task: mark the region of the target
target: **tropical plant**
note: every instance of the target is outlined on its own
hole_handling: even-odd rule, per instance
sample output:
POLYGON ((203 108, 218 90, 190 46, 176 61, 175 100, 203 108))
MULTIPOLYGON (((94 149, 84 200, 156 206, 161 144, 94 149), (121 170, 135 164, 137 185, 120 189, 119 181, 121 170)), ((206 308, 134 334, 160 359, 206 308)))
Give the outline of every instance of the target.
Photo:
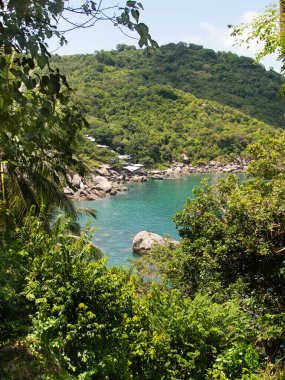
POLYGON ((83 125, 88 125, 78 108, 70 103, 70 89, 65 76, 56 69, 51 69, 47 40, 53 36, 58 37, 60 44, 66 43, 65 32, 58 32, 58 23, 60 18, 66 18, 66 12, 85 15, 86 19, 75 27, 85 27, 93 25, 100 19, 108 20, 118 25, 137 32, 140 38, 139 42, 141 46, 150 44, 155 46, 155 42, 151 39, 147 26, 139 21, 141 4, 134 1, 128 1, 125 7, 113 6, 112 12, 116 9, 120 11, 119 15, 110 17, 102 2, 98 6, 92 1, 85 1, 80 7, 73 7, 61 0, 43 0, 35 2, 19 2, 12 0, 0 1, 1 36, 0 41, 0 112, 1 120, 0 143, 1 179, 1 207, 0 211, 2 227, 11 225, 11 220, 19 222, 34 204, 35 211, 39 213, 43 203, 47 211, 54 206, 62 208, 71 216, 75 216, 74 206, 62 192, 62 185, 66 180, 67 169, 72 168, 82 172, 84 166, 75 154, 75 144, 78 133, 83 125))

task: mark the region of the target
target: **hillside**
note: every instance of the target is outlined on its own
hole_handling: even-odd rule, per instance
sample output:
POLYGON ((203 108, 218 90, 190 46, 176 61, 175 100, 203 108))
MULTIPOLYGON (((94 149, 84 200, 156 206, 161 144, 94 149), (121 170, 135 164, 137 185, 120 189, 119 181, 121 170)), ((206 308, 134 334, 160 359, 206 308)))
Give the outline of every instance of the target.
MULTIPOLYGON (((272 71, 267 72, 261 65, 253 65, 250 59, 227 53, 217 53, 191 45, 188 47, 183 44, 171 44, 161 48, 148 56, 141 50, 136 50, 131 47, 117 47, 123 51, 99 52, 94 55, 59 56, 53 57, 56 64, 66 75, 72 87, 76 90, 73 97, 74 101, 80 104, 90 124, 90 130, 85 132, 96 138, 96 143, 108 145, 117 152, 129 154, 136 160, 150 166, 167 163, 174 159, 179 159, 182 151, 189 155, 192 162, 201 163, 214 159, 229 161, 238 156, 250 142, 255 141, 265 134, 275 134, 277 129, 260 121, 266 119, 276 126, 283 124, 281 115, 284 102, 277 97, 282 80, 281 76, 272 71), (220 63, 211 64, 215 59, 207 61, 209 66, 198 73, 192 68, 201 67, 202 61, 197 59, 198 55, 206 60, 207 56, 217 57, 218 62, 224 61, 224 66, 220 63), (256 119, 221 103, 232 103, 233 99, 242 101, 241 110, 247 109, 256 119), (190 63, 182 56, 186 54, 194 54, 190 63), (261 89, 251 83, 258 78, 261 89), (189 74, 180 75, 187 65, 189 74), (240 94, 233 97, 229 97, 229 91, 240 94), (231 71, 226 70, 232 58, 231 71), (225 78, 224 82, 219 79, 222 74, 225 78), (205 99, 198 99, 202 94, 205 99), (237 90, 242 86, 243 92, 237 90), (195 95, 189 94, 190 89, 195 95), (240 81, 235 80, 239 75, 240 81)), ((81 152, 92 159, 102 159, 102 150, 98 151, 95 144, 81 140, 81 152)), ((110 154, 105 151, 106 158, 110 160, 110 154)))
POLYGON ((104 52, 97 52, 96 57, 99 62, 117 67, 139 70, 146 81, 151 83, 170 84, 174 87, 193 94, 197 97, 214 100, 237 109, 272 125, 285 126, 283 115, 285 108, 285 100, 279 97, 280 87, 284 80, 282 76, 272 70, 267 71, 262 65, 256 63, 250 58, 234 54, 230 52, 216 52, 198 45, 182 43, 177 44, 171 43, 153 51, 147 59, 143 51, 121 45, 117 46, 118 51, 104 52))

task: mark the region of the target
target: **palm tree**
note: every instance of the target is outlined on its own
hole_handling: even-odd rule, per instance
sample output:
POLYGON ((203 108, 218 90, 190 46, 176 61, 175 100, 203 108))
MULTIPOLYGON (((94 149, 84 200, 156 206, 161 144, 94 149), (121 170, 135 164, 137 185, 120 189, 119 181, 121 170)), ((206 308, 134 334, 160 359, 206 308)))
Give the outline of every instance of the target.
MULTIPOLYGON (((83 163, 76 157, 73 147, 78 130, 83 122, 83 118, 68 102, 68 96, 54 93, 47 88, 53 83, 45 84, 30 72, 28 79, 24 68, 18 66, 16 55, 6 55, 2 52, 1 57, 7 61, 0 70, 0 116, 1 120, 0 137, 0 228, 7 231, 14 226, 21 224, 33 205, 35 213, 42 216, 46 221, 47 228, 50 213, 55 209, 60 209, 74 221, 77 216, 77 210, 62 190, 67 178, 67 168, 74 168, 82 172, 85 168, 83 163), (22 82, 18 79, 22 76, 22 82)), ((89 211, 93 217, 94 212, 89 211)))

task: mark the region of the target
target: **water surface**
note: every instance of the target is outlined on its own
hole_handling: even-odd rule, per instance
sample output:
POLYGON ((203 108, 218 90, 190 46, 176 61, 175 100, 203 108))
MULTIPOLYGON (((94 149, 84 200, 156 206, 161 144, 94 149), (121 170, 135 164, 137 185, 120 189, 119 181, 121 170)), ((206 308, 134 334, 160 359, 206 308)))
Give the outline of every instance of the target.
MULTIPOLYGON (((216 173, 214 174, 193 174, 187 177, 181 179, 151 180, 145 183, 133 183, 128 185, 130 191, 121 193, 117 196, 95 201, 80 202, 80 206, 96 209, 98 215, 97 220, 92 220, 90 224, 97 227, 93 240, 104 252, 109 258, 109 265, 123 265, 128 264, 128 259, 133 258, 131 246, 133 237, 139 232, 143 230, 147 230, 162 235, 169 235, 178 241, 179 237, 172 220, 173 216, 177 211, 181 210, 187 198, 193 198, 193 188, 200 185, 201 178, 208 177, 213 184, 222 174, 216 173)), ((83 217, 80 224, 85 225, 89 219, 88 217, 83 217)))

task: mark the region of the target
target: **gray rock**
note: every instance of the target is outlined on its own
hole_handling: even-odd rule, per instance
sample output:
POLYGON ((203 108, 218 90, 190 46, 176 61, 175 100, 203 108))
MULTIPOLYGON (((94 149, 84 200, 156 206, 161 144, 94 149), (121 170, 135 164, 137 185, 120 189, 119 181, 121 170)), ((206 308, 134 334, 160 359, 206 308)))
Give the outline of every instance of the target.
POLYGON ((146 231, 141 231, 134 237, 132 246, 133 252, 140 254, 143 254, 149 251, 150 251, 153 246, 153 245, 157 244, 162 245, 160 244, 166 245, 172 248, 174 248, 179 242, 177 241, 168 239, 154 233, 146 231))
POLYGON ((81 180, 79 188, 82 190, 86 190, 87 188, 87 187, 81 180))
POLYGON ((88 200, 96 200, 100 199, 100 197, 94 193, 92 193, 88 195, 88 200))
POLYGON ((74 187, 78 189, 80 188, 80 184, 82 181, 82 179, 80 175, 79 174, 75 174, 73 177, 71 182, 74 187))
POLYGON ((120 186, 122 187, 118 187, 117 190, 120 191, 129 191, 129 188, 126 186, 120 186))
POLYGON ((110 167, 107 165, 103 165, 101 166, 97 168, 96 167, 96 172, 101 176, 110 176, 110 173, 108 169, 110 167))
POLYGON ((73 195, 74 193, 74 192, 71 188, 67 187, 66 187, 63 189, 64 193, 64 194, 69 195, 73 195))
POLYGON ((173 171, 173 175, 175 176, 179 176, 181 173, 181 167, 176 167, 173 171))
POLYGON ((173 168, 168 168, 165 173, 166 176, 172 176, 173 174, 173 168))
POLYGON ((96 189, 92 191, 94 195, 95 194, 98 198, 103 198, 107 195, 106 194, 104 191, 96 190, 96 189))
POLYGON ((151 249, 154 244, 163 244, 164 240, 160 235, 151 232, 145 231, 141 231, 134 237, 132 245, 133 252, 140 254, 142 254, 147 252, 151 249))
POLYGON ((105 192, 109 192, 111 190, 112 186, 112 185, 105 177, 99 176, 95 176, 93 180, 94 187, 93 188, 97 190, 100 190, 105 192))
POLYGON ((87 197, 88 195, 88 193, 84 190, 79 190, 78 192, 81 198, 82 197, 87 197))
POLYGON ((153 174, 151 178, 158 180, 164 180, 164 177, 160 174, 155 174, 154 176, 153 174))

